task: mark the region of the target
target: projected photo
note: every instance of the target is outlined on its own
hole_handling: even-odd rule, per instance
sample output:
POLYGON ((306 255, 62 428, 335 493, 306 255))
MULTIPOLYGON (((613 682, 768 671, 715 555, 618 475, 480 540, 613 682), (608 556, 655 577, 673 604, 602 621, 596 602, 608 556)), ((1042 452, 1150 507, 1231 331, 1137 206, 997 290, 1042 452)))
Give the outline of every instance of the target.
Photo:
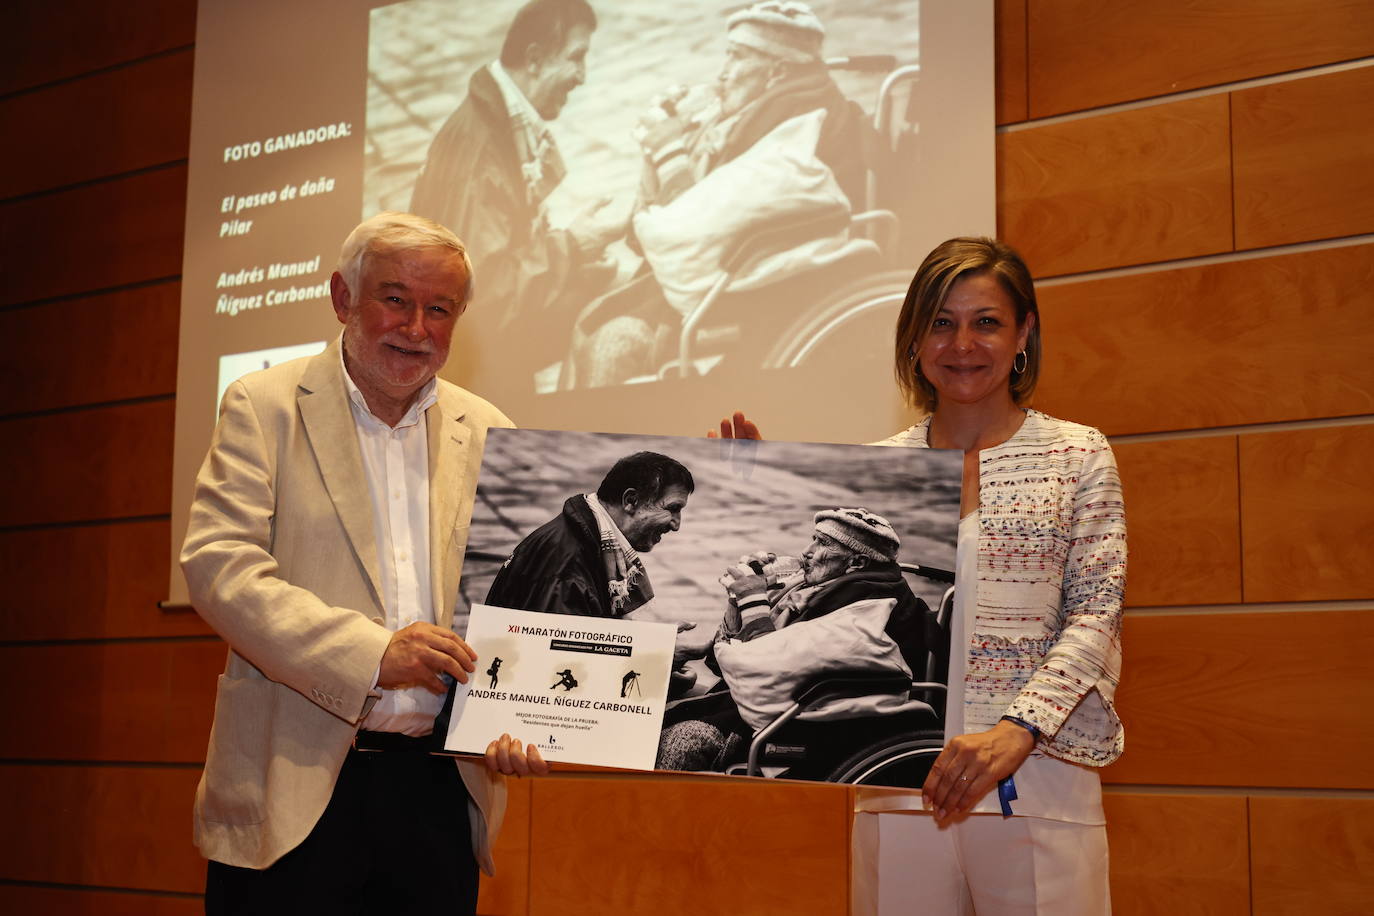
POLYGON ((410 0, 370 12, 363 217, 384 209, 411 210, 449 225, 469 244, 478 283, 467 332, 501 344, 500 359, 482 368, 482 390, 534 394, 701 375, 733 366, 748 370, 795 365, 804 353, 845 342, 839 330, 880 303, 891 309, 896 283, 884 270, 911 268, 907 245, 922 215, 910 190, 920 162, 919 4, 888 0, 724 2, 537 0, 462 5, 451 0, 410 0))
POLYGON ((463 633, 473 603, 554 614, 676 623, 678 636, 656 768, 890 785, 917 785, 941 744, 962 458, 945 451, 501 429, 488 433, 453 627, 463 633))

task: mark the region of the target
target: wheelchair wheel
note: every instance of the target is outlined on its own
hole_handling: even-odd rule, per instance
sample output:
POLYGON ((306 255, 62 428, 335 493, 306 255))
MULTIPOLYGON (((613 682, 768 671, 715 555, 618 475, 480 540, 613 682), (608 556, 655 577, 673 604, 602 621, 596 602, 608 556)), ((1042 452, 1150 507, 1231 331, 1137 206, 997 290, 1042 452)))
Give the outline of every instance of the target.
POLYGON ((883 272, 858 278, 826 297, 824 301, 805 309, 775 339, 775 343, 763 360, 763 368, 795 368, 804 366, 812 370, 832 364, 852 366, 857 360, 874 359, 885 363, 891 359, 890 343, 892 328, 900 311, 910 280, 910 270, 883 272))
POLYGON ((930 731, 914 731, 900 733, 860 749, 840 763, 827 780, 831 782, 861 785, 887 786, 919 789, 943 746, 943 735, 930 731))

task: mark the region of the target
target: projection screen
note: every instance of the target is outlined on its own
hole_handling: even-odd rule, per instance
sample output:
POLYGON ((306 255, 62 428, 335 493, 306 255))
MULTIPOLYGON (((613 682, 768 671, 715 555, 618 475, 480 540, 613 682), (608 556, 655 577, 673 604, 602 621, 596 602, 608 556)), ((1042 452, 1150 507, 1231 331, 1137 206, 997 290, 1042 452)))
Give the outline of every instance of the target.
MULTIPOLYGON (((762 17, 748 4, 710 0, 589 0, 595 24, 514 26, 523 3, 512 0, 200 0, 198 17, 182 296, 174 466, 173 551, 184 533, 188 503, 224 387, 242 373, 319 351, 341 329, 329 303, 329 280, 342 239, 359 220, 385 209, 411 210, 443 221, 468 242, 476 273, 475 296, 459 326, 444 377, 489 398, 523 427, 696 435, 733 408, 750 411, 770 438, 842 442, 878 439, 911 422, 892 381, 892 326, 907 282, 926 250, 951 235, 995 233, 992 4, 984 0, 818 0, 806 6, 775 0, 762 17), (767 15, 791 17, 779 31, 767 15)), ((174 562, 170 602, 185 603, 185 587, 174 562)))

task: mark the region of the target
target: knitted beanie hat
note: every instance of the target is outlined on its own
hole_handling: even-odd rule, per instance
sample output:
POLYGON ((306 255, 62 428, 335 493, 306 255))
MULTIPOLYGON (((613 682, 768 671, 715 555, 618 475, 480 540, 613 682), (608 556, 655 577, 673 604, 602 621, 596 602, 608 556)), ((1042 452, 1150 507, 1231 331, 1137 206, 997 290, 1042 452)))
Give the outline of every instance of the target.
POLYGON ((764 0, 731 15, 727 21, 728 39, 772 57, 796 63, 813 63, 821 60, 821 47, 825 32, 823 25, 808 5, 796 0, 764 0))
POLYGON ((900 544, 898 536, 887 520, 863 508, 839 508, 815 513, 815 531, 828 537, 859 554, 878 561, 895 562, 900 544))

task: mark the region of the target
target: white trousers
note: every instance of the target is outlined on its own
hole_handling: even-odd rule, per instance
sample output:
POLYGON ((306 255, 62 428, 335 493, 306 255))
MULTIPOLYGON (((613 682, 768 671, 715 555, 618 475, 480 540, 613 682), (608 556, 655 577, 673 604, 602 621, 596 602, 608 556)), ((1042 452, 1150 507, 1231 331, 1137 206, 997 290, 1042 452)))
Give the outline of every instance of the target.
POLYGON ((936 827, 934 818, 924 814, 883 814, 855 814, 852 859, 853 916, 1043 916, 1103 916, 1110 913, 1107 840, 1105 826, 1080 825, 1041 818, 975 814, 943 829, 936 827))

